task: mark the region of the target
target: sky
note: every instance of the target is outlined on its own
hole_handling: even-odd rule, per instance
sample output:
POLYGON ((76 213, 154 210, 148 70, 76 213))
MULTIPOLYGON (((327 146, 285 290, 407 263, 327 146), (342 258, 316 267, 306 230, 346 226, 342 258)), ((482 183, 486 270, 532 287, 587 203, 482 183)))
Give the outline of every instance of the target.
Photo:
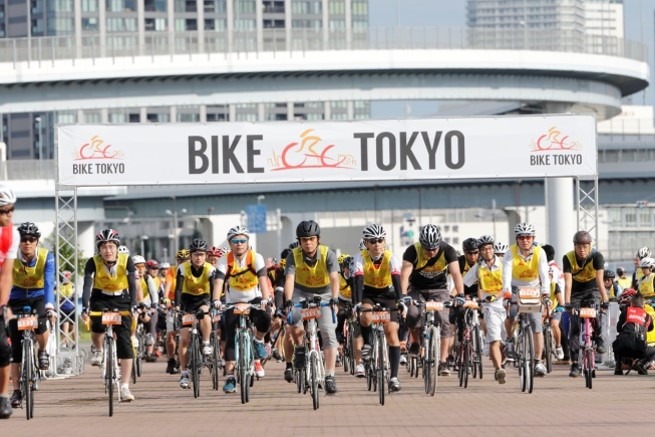
MULTIPOLYGON (((371 27, 386 26, 411 26, 466 27, 466 0, 370 0, 369 18, 371 27)), ((648 46, 648 61, 650 68, 651 83, 655 82, 655 75, 653 70, 655 38, 654 26, 655 14, 655 0, 624 0, 624 24, 625 34, 627 39, 643 43, 648 46)), ((428 115, 436 110, 434 103, 416 102, 397 102, 389 105, 391 107, 395 106, 406 113, 412 112, 414 116, 421 114, 428 115)), ((643 92, 637 93, 630 98, 631 103, 653 105, 655 101, 655 86, 651 85, 643 92)))

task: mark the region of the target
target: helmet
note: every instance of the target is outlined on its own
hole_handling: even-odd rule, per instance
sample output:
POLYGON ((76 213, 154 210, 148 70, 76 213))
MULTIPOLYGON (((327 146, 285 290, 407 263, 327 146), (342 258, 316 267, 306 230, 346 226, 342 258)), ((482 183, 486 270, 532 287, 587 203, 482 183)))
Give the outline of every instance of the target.
POLYGON ((299 242, 298 241, 294 241, 289 244, 288 248, 292 250, 293 249, 298 247, 299 246, 299 242))
POLYGON ((643 268, 652 268, 654 265, 655 267, 655 259, 650 257, 645 257, 640 260, 640 267, 643 268))
POLYGON ((609 279, 614 280, 614 279, 616 276, 615 272, 611 270, 604 270, 604 279, 609 279))
POLYGON ((170 263, 166 262, 162 262, 159 266, 159 269, 162 270, 169 269, 171 267, 170 263))
POLYGON ((527 235, 534 236, 535 234, 535 230, 533 225, 532 224, 524 223, 520 223, 515 226, 514 231, 516 235, 527 235))
POLYGON ((617 275, 621 276, 625 274, 625 269, 621 267, 617 267, 616 272, 617 275))
POLYGON ((158 269, 160 268, 160 265, 157 260, 153 259, 151 259, 146 262, 146 266, 147 268, 158 269))
POLYGON ((320 238, 320 226, 313 220, 307 220, 299 223, 296 229, 296 234, 297 238, 310 237, 315 236, 320 238))
POLYGON ((72 273, 71 271, 67 270, 61 272, 62 278, 62 282, 64 283, 68 283, 71 281, 72 273))
POLYGON ((508 245, 504 243, 497 241, 494 245, 494 253, 497 255, 504 254, 508 249, 508 245))
POLYGON ((637 251, 637 255, 636 256, 640 259, 642 259, 646 257, 650 257, 651 256, 651 252, 649 248, 647 247, 642 247, 637 251))
POLYGON ((591 235, 586 231, 582 230, 575 233, 573 239, 573 243, 576 244, 591 244, 592 240, 592 239, 591 235))
POLYGON ((118 253, 122 253, 128 255, 129 257, 130 253, 130 252, 128 248, 124 245, 120 245, 118 248, 118 253))
POLYGON ((211 256, 220 258, 228 252, 228 250, 224 248, 219 248, 214 246, 209 250, 208 255, 211 256))
POLYGON ((377 224, 370 224, 364 228, 363 232, 363 236, 364 240, 381 238, 386 238, 386 230, 381 226, 377 224))
POLYGON ((619 305, 623 306, 624 305, 628 305, 631 303, 632 299, 637 293, 636 289, 629 288, 628 289, 624 289, 623 292, 619 295, 618 300, 619 305))
POLYGON ((0 206, 3 206, 15 204, 17 199, 15 195, 11 189, 4 185, 0 185, 0 206))
POLYGON ((422 246, 427 249, 434 249, 438 247, 442 239, 440 229, 438 226, 432 224, 428 224, 420 228, 419 237, 419 241, 422 246))
POLYGON ((246 227, 238 225, 229 229, 227 235, 226 239, 229 241, 230 240, 235 236, 239 235, 243 235, 247 238, 249 239, 250 234, 249 230, 246 227))
POLYGON ((190 253, 189 250, 185 249, 180 249, 176 254, 176 258, 179 259, 187 259, 190 257, 190 253))
POLYGON ((494 239, 492 236, 488 235, 482 235, 477 241, 477 247, 478 249, 486 245, 494 245, 494 239))
POLYGON ((352 261, 352 257, 348 254, 344 253, 337 257, 338 264, 343 268, 343 266, 349 266, 351 261, 352 261))
POLYGON ((95 238, 96 242, 96 248, 100 248, 101 245, 107 242, 114 242, 118 247, 120 244, 120 240, 118 232, 112 229, 105 229, 97 233, 95 238))
POLYGON ((132 260, 134 264, 145 264, 146 262, 145 258, 143 256, 139 255, 136 255, 132 257, 132 260))
POLYGON ((365 250, 366 248, 363 237, 362 239, 360 239, 358 247, 359 247, 359 250, 365 250))
POLYGON ((463 241, 462 246, 464 252, 477 252, 478 250, 478 240, 474 238, 468 238, 463 241))
POLYGON ((208 245, 206 241, 201 239, 193 239, 189 247, 189 252, 192 253, 200 251, 203 252, 207 252, 208 250, 208 245))
POLYGON ((18 227, 18 231, 21 236, 32 236, 38 239, 42 236, 38 228, 34 223, 28 222, 24 222, 18 227))

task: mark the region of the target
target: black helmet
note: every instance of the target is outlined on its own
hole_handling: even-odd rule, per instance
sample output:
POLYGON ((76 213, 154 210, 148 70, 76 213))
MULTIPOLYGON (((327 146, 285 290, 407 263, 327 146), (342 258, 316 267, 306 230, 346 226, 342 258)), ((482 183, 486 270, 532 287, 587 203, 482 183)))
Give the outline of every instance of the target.
POLYGON ((288 247, 291 250, 297 248, 299 245, 298 241, 294 241, 290 243, 288 247))
POLYGON ((209 249, 208 245, 206 241, 201 239, 193 239, 189 247, 189 252, 191 253, 200 251, 207 252, 209 249))
POLYGON ((573 243, 576 244, 590 244, 592 243, 592 239, 591 235, 586 231, 582 230, 575 233, 573 239, 573 243))
POLYGON ((17 229, 21 237, 26 236, 32 236, 38 239, 42 236, 38 228, 34 223, 28 222, 24 222, 17 229))
POLYGON ((605 270, 604 273, 604 278, 605 280, 609 279, 614 280, 616 276, 614 271, 610 270, 605 270))
POLYGON ((296 229, 296 234, 297 238, 310 237, 317 236, 315 237, 320 237, 320 226, 315 221, 311 220, 307 220, 299 223, 296 229))
POLYGON ((478 240, 475 238, 468 238, 463 241, 462 246, 464 252, 477 252, 478 250, 478 240))

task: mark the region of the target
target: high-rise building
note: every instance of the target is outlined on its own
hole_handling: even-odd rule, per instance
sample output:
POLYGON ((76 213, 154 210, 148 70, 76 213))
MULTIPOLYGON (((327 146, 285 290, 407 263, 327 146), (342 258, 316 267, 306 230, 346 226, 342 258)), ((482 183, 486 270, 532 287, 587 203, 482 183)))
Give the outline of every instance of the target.
MULTIPOLYGON (((31 0, 23 2, 0 0, 0 38, 56 38, 57 49, 70 48, 72 57, 84 56, 87 50, 99 57, 110 53, 114 56, 166 54, 173 45, 177 54, 186 49, 194 53, 250 52, 324 49, 353 46, 368 35, 368 0, 31 0)), ((370 117, 370 103, 349 101, 292 103, 281 101, 272 103, 203 106, 193 105, 170 107, 112 108, 37 114, 13 114, 0 117, 2 138, 8 145, 7 158, 54 158, 53 126, 58 123, 101 123, 186 122, 353 119, 370 117)))

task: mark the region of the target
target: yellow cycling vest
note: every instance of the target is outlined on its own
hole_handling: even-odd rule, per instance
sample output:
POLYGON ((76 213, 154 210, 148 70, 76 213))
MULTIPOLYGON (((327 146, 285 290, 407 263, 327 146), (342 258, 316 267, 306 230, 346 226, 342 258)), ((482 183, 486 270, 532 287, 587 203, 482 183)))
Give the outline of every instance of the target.
POLYGON ((645 298, 651 298, 655 296, 655 288, 653 282, 655 277, 655 273, 651 273, 647 276, 644 276, 639 283, 639 293, 645 298))
POLYGON ((415 270, 418 269, 425 272, 435 272, 439 273, 445 271, 447 267, 445 256, 445 251, 441 251, 440 255, 436 262, 432 265, 428 267, 427 262, 431 259, 426 257, 422 248, 420 241, 414 244, 417 254, 417 261, 414 267, 415 270))
POLYGON ((571 251, 566 254, 566 256, 568 259, 571 266, 572 274, 572 278, 577 282, 581 283, 585 283, 593 281, 596 279, 596 270, 593 266, 593 261, 588 262, 585 266, 581 268, 578 264, 575 254, 575 251, 571 251))
POLYGON ((74 293, 74 288, 73 284, 70 282, 65 284, 61 284, 58 289, 58 293, 59 297, 64 298, 70 298, 74 293))
POLYGON ((227 273, 230 290, 244 292, 250 291, 256 288, 260 283, 253 266, 254 258, 254 251, 249 250, 246 254, 246 259, 243 267, 237 266, 235 260, 233 253, 230 251, 227 255, 227 273))
POLYGON ((555 281, 551 281, 550 286, 550 293, 549 298, 551 305, 551 309, 557 308, 559 304, 557 297, 555 292, 557 288, 557 282, 555 281))
POLYGON ((339 288, 339 292, 341 297, 347 299, 351 299, 352 295, 352 291, 350 286, 348 282, 342 275, 339 275, 340 283, 339 288))
POLYGON ((184 281, 182 285, 182 294, 189 294, 197 296, 210 293, 210 282, 211 280, 210 273, 213 267, 209 262, 204 262, 203 271, 200 277, 195 277, 191 271, 191 260, 185 262, 181 265, 184 278, 184 281))
POLYGON ((376 266, 367 250, 363 257, 363 271, 364 275, 363 280, 364 287, 370 287, 378 289, 387 289, 392 285, 390 263, 392 252, 388 250, 384 250, 380 264, 376 266))
POLYGON ((525 262, 523 258, 519 253, 517 244, 510 245, 510 249, 513 257, 512 266, 512 277, 517 280, 524 281, 532 281, 539 278, 539 263, 540 251, 537 246, 533 248, 533 253, 530 261, 525 262))
POLYGON ((128 256, 127 254, 120 253, 117 255, 116 272, 115 276, 111 276, 108 269, 107 269, 101 256, 97 254, 93 256, 96 271, 94 277, 94 283, 93 288, 112 292, 116 292, 124 290, 128 288, 127 268, 128 256))
POLYGON ((627 278, 618 278, 617 281, 619 285, 622 289, 626 289, 631 287, 631 279, 626 277, 627 278))
POLYGON ((329 285, 329 273, 327 269, 327 259, 328 247, 320 244, 318 248, 318 258, 316 264, 312 267, 308 266, 304 260, 304 256, 300 247, 294 248, 293 252, 295 267, 295 282, 305 287, 312 288, 321 288, 329 285))
POLYGON ((32 267, 25 266, 20 259, 15 258, 13 268, 13 285, 25 289, 42 289, 45 285, 45 276, 44 274, 46 259, 48 252, 45 248, 37 248, 35 265, 32 267))
POLYGON ((497 295, 503 290, 502 270, 502 266, 499 268, 491 271, 485 262, 478 265, 477 275, 479 282, 479 286, 482 291, 488 294, 497 295))

